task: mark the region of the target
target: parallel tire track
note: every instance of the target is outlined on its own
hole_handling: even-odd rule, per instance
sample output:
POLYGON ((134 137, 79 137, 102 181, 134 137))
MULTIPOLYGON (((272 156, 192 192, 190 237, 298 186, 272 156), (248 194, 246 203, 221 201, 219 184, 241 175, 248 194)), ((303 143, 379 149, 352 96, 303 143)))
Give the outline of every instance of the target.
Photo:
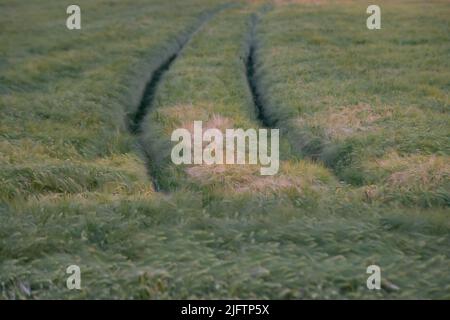
MULTIPOLYGON (((249 36, 247 56, 245 60, 246 76, 248 84, 252 96, 254 107, 255 105, 255 111, 257 118, 262 125, 267 128, 273 128, 275 124, 273 120, 272 122, 267 115, 267 111, 265 109, 262 97, 261 92, 256 74, 256 57, 255 57, 257 48, 256 33, 256 28, 259 18, 258 14, 254 14, 251 16, 249 36)), ((268 8, 263 8, 262 13, 268 10, 268 8)))
POLYGON ((178 45, 168 53, 166 57, 155 70, 151 72, 151 75, 145 86, 145 88, 141 98, 137 109, 135 113, 130 115, 128 123, 129 123, 129 129, 132 134, 139 134, 141 131, 142 122, 152 105, 157 88, 164 74, 169 70, 171 66, 185 46, 196 33, 210 20, 218 13, 228 7, 230 5, 223 5, 212 10, 202 13, 195 26, 189 31, 184 33, 178 40, 178 45))
POLYGON ((164 75, 175 61, 186 45, 197 32, 210 20, 221 11, 229 7, 229 4, 225 4, 202 14, 197 23, 192 29, 182 35, 178 41, 178 45, 172 51, 167 53, 167 57, 151 72, 151 76, 146 84, 137 108, 135 112, 129 115, 128 120, 128 128, 131 134, 137 137, 137 141, 145 160, 149 176, 152 181, 155 190, 160 191, 159 183, 155 177, 154 171, 155 169, 152 163, 152 156, 148 151, 140 137, 143 132, 142 128, 143 122, 153 105, 156 92, 159 85, 164 75))
POLYGON ((248 85, 253 99, 253 103, 255 107, 256 116, 263 126, 267 128, 274 125, 266 116, 264 106, 261 97, 260 90, 258 86, 258 82, 255 75, 256 67, 256 61, 255 56, 256 46, 255 31, 258 20, 258 16, 254 13, 251 18, 250 33, 249 37, 248 50, 247 56, 245 60, 245 66, 248 85))
POLYGON ((275 128, 275 126, 279 126, 291 147, 291 155, 301 158, 307 157, 314 161, 319 161, 331 170, 338 177, 340 177, 339 166, 347 166, 352 160, 352 149, 350 145, 344 144, 334 144, 320 136, 306 130, 299 130, 290 126, 288 121, 292 116, 289 111, 277 109, 269 105, 272 102, 263 94, 268 90, 264 90, 261 79, 261 75, 258 75, 257 68, 257 58, 258 42, 256 38, 256 29, 262 14, 266 13, 271 8, 265 5, 259 13, 254 13, 251 17, 249 35, 247 56, 245 61, 246 73, 249 89, 250 89, 257 118, 262 125, 267 128, 275 128))

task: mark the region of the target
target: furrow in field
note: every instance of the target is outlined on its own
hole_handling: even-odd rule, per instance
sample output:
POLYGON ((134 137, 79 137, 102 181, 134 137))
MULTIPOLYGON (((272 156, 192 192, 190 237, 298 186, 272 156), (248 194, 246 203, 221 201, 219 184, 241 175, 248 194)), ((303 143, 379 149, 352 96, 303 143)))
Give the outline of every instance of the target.
MULTIPOLYGON (((257 135, 263 126, 272 127, 273 123, 265 120, 264 106, 260 103, 254 71, 256 66, 254 62, 255 42, 250 35, 255 25, 255 7, 233 9, 221 15, 195 36, 162 80, 156 95, 154 106, 145 118, 142 129, 143 148, 151 157, 151 162, 155 169, 154 173, 160 183, 163 190, 192 190, 202 192, 205 203, 216 197, 235 197, 249 195, 262 197, 276 195, 283 196, 287 194, 302 197, 324 189, 325 181, 334 184, 333 180, 322 167, 305 162, 289 161, 289 151, 280 146, 280 164, 276 174, 272 176, 262 175, 261 170, 262 165, 245 160, 244 163, 230 163, 224 160, 224 155, 233 154, 236 158, 236 149, 226 148, 224 143, 218 161, 211 164, 194 164, 191 160, 175 166, 171 160, 172 148, 175 144, 171 139, 171 133, 180 128, 185 129, 192 135, 195 131, 194 121, 202 121, 203 130, 210 129, 218 129, 222 138, 226 139, 225 132, 229 129, 253 130, 257 135)), ((246 149, 246 159, 249 158, 250 150, 246 149)))
POLYGON ((177 56, 179 51, 178 51, 167 58, 152 74, 150 80, 145 87, 145 89, 137 110, 132 117, 130 124, 130 131, 134 134, 138 134, 141 128, 141 124, 143 119, 148 111, 153 101, 157 86, 165 72, 169 69, 171 65, 174 61, 177 56))
POLYGON ((127 133, 125 112, 135 112, 151 70, 155 70, 165 56, 163 52, 178 45, 180 32, 194 26, 203 12, 215 8, 220 1, 201 0, 183 1, 152 0, 148 1, 118 2, 113 5, 105 2, 82 1, 78 3, 84 12, 95 18, 83 25, 82 31, 69 31, 65 28, 56 27, 61 19, 61 9, 48 1, 43 1, 38 5, 16 5, 2 1, 2 8, 8 12, 8 31, 0 36, 0 55, 6 64, 1 66, 0 96, 0 201, 21 205, 33 199, 86 195, 117 196, 143 194, 151 194, 153 190, 148 182, 145 166, 133 148, 136 138, 127 133), (27 26, 16 21, 34 21, 27 26))
MULTIPOLYGON (((449 117, 441 111, 448 105, 444 92, 446 84, 443 76, 435 77, 430 71, 430 62, 425 62, 429 49, 444 72, 448 72, 445 61, 445 49, 448 45, 445 28, 432 15, 440 16, 440 9, 434 9, 423 14, 423 26, 413 26, 414 33, 407 34, 399 28, 392 32, 374 32, 363 27, 354 29, 354 21, 361 15, 358 8, 346 8, 332 4, 325 4, 318 6, 279 6, 266 15, 256 29, 257 49, 253 58, 256 62, 255 76, 264 110, 264 116, 275 122, 283 131, 282 135, 289 140, 292 154, 300 158, 309 158, 324 165, 341 181, 354 187, 363 189, 368 199, 386 202, 400 202, 407 205, 434 206, 449 206, 448 191, 448 129, 449 117), (421 44, 422 39, 427 39, 427 44, 421 44), (410 38, 406 44, 404 38, 410 38), (418 36, 423 32, 425 37, 418 36)), ((414 6, 403 15, 395 16, 400 26, 416 14, 414 6)), ((400 12, 398 4, 389 3, 390 10, 400 12)))
POLYGON ((246 74, 249 87, 253 98, 253 102, 255 106, 255 111, 258 119, 264 127, 272 127, 273 123, 265 116, 264 107, 261 98, 260 90, 258 86, 256 77, 255 73, 256 65, 255 55, 256 47, 255 32, 255 28, 258 22, 259 18, 255 13, 251 18, 251 22, 249 35, 248 50, 248 55, 246 59, 246 74))
MULTIPOLYGON (((289 154, 299 158, 307 157, 314 161, 319 160, 319 155, 328 142, 318 139, 307 132, 299 131, 293 128, 291 119, 296 115, 289 105, 279 104, 273 99, 271 90, 268 90, 268 86, 273 86, 273 82, 267 81, 271 73, 277 73, 277 71, 267 67, 266 54, 267 48, 267 43, 264 43, 265 38, 264 29, 264 23, 262 23, 262 16, 269 11, 270 7, 266 6, 259 12, 252 15, 249 34, 248 47, 248 55, 246 59, 246 72, 248 83, 253 99, 257 118, 264 127, 281 129, 282 135, 290 143, 289 154)), ((281 79, 278 83, 282 83, 281 79)))
POLYGON ((139 103, 137 110, 130 116, 129 127, 131 133, 136 134, 140 132, 142 120, 143 120, 149 109, 152 105, 157 87, 163 76, 170 68, 173 63, 185 46, 196 32, 219 12, 230 5, 222 5, 217 8, 203 13, 197 22, 197 23, 190 31, 183 33, 179 39, 177 39, 178 45, 168 52, 166 54, 167 57, 151 72, 151 76, 146 84, 139 103))
MULTIPOLYGON (((145 117, 151 108, 152 107, 157 89, 165 73, 169 70, 176 59, 185 46, 196 33, 211 19, 218 13, 228 7, 229 7, 229 3, 203 13, 197 22, 195 26, 188 31, 183 33, 177 41, 177 45, 166 53, 166 58, 152 71, 149 79, 145 86, 137 108, 135 112, 129 115, 128 127, 131 134, 138 136, 142 133, 142 123, 145 117)), ((147 166, 149 176, 151 177, 156 192, 160 190, 157 180, 152 173, 153 172, 151 161, 152 157, 149 153, 147 149, 143 147, 142 139, 138 139, 139 144, 143 152, 147 166)))

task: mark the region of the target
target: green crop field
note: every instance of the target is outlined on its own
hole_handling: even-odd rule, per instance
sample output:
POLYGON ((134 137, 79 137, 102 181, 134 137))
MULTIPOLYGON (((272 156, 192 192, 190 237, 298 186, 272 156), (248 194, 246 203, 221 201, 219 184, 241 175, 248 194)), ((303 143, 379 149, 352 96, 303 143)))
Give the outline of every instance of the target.
POLYGON ((382 29, 370 31, 366 26, 368 1, 337 1, 116 0, 80 1, 82 30, 67 30, 67 3, 55 0, 27 1, 1 0, 0 5, 0 299, 399 299, 403 298, 450 299, 450 3, 445 0, 380 0, 382 29), (171 133, 180 127, 192 131, 194 121, 202 121, 205 128, 280 129, 279 172, 272 176, 261 176, 258 164, 175 165, 171 160, 171 133), (69 265, 81 267, 81 290, 69 290, 66 285, 69 265), (381 290, 369 290, 366 284, 370 264, 381 267, 381 290))

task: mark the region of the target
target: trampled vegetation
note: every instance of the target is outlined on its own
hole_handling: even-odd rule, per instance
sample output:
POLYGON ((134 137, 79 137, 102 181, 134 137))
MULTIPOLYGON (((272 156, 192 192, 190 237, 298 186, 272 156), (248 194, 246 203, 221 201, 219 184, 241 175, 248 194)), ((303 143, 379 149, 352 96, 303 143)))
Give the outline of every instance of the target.
POLYGON ((449 107, 450 51, 448 2, 381 1, 383 28, 372 32, 365 27, 367 3, 347 1, 273 1, 221 1, 199 0, 79 1, 83 17, 83 30, 70 31, 65 28, 65 5, 46 0, 28 4, 11 1, 1 2, 0 74, 0 297, 5 299, 82 298, 138 298, 142 299, 193 298, 450 298, 449 147, 450 126, 449 107), (280 128, 280 170, 276 176, 261 176, 255 165, 174 165, 170 159, 172 130, 180 128, 192 129, 193 120, 201 120, 207 128, 280 128), (366 286, 366 268, 373 263, 382 268, 382 291, 369 291, 366 286), (82 290, 66 289, 66 267, 75 263, 81 267, 82 290))

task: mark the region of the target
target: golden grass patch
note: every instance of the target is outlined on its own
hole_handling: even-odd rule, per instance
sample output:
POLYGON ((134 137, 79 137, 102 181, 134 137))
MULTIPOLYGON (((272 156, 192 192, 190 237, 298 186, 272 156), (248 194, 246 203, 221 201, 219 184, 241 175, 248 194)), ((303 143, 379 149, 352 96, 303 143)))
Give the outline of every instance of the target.
POLYGON ((202 186, 222 186, 225 190, 234 193, 259 193, 266 194, 275 193, 288 190, 293 190, 298 193, 302 193, 305 187, 319 191, 323 191, 326 182, 332 180, 331 176, 325 168, 307 161, 301 161, 294 163, 283 160, 280 164, 280 170, 279 174, 272 176, 260 176, 259 165, 203 165, 191 166, 185 169, 187 175, 202 186))
POLYGON ((391 193, 398 193, 405 195, 412 193, 417 195, 437 192, 438 190, 443 188, 450 183, 450 157, 446 156, 426 155, 414 155, 402 156, 393 151, 388 154, 382 159, 372 160, 366 163, 364 167, 373 173, 380 172, 384 177, 381 183, 362 187, 362 195, 364 200, 369 201, 378 199, 382 199, 391 193))
POLYGON ((420 185, 429 188, 433 186, 439 185, 450 177, 450 158, 448 157, 432 155, 428 156, 422 155, 412 155, 403 157, 392 151, 388 156, 375 162, 381 168, 390 172, 390 174, 386 181, 388 185, 394 187, 414 185, 420 185))
POLYGON ((261 176, 259 172, 259 167, 255 165, 200 165, 186 168, 186 173, 198 183, 205 185, 219 185, 228 191, 239 193, 246 192, 271 193, 287 189, 288 188, 294 188, 296 191, 301 192, 301 183, 299 177, 288 177, 284 175, 266 176, 261 176))
POLYGON ((296 124, 300 126, 307 125, 314 127, 319 127, 324 129, 327 136, 331 139, 342 139, 362 132, 374 130, 377 128, 376 123, 378 121, 392 116, 392 110, 385 107, 374 108, 368 104, 361 103, 356 105, 350 106, 339 107, 335 109, 328 109, 325 111, 316 113, 311 116, 306 116, 295 120, 296 124))
POLYGON ((166 129, 167 133, 171 133, 173 129, 182 126, 182 123, 189 122, 193 123, 193 121, 198 120, 204 120, 208 119, 208 115, 212 106, 209 105, 195 106, 191 104, 179 104, 174 106, 158 109, 155 113, 158 121, 168 124, 166 129))
MULTIPOLYGON (((215 114, 212 114, 202 125, 203 130, 213 129, 217 129, 223 132, 227 129, 232 129, 234 124, 234 121, 230 118, 215 114)), ((189 121, 184 121, 181 126, 183 128, 187 129, 191 134, 193 137, 194 129, 194 120, 187 120, 189 121)), ((202 120, 200 119, 194 119, 197 120, 202 120)))

